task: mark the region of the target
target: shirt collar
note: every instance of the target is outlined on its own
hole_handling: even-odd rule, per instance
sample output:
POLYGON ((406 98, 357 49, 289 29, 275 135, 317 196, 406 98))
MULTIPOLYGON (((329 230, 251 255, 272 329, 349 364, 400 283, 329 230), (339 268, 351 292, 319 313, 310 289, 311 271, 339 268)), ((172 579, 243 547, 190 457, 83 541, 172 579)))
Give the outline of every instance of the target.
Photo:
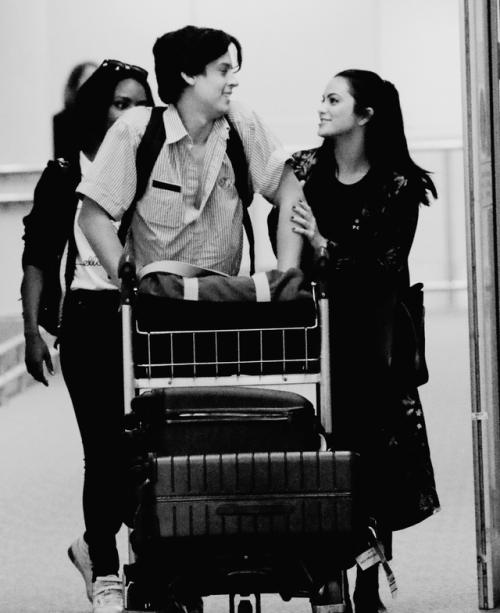
MULTIPOLYGON (((186 137, 190 138, 188 133, 175 106, 171 103, 167 108, 164 114, 164 118, 166 131, 166 143, 171 144, 179 141, 186 137)), ((229 124, 224 115, 215 121, 213 127, 213 134, 225 140, 229 139, 229 124)))
POLYGON ((166 143, 171 144, 179 141, 189 136, 176 108, 173 104, 169 104, 164 114, 164 118, 166 133, 166 143))
POLYGON ((229 139, 229 131, 230 129, 229 124, 225 116, 223 116, 215 121, 214 124, 213 129, 216 135, 225 140, 229 139))

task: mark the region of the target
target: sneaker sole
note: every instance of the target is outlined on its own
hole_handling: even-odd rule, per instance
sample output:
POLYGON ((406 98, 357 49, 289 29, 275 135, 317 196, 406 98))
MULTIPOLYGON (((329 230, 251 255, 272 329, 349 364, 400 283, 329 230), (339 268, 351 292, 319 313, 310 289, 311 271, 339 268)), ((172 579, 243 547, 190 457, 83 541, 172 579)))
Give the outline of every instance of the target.
POLYGON ((81 574, 85 580, 87 597, 92 604, 92 584, 89 585, 85 576, 85 572, 82 566, 79 564, 77 559, 73 552, 71 545, 67 551, 70 560, 81 574))

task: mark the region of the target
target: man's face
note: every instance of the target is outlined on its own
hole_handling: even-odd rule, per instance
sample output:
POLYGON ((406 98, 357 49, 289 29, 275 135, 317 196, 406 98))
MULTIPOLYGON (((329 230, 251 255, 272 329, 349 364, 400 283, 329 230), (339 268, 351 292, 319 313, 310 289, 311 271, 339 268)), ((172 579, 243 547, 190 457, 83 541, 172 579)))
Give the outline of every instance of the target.
POLYGON ((235 77, 235 67, 229 49, 225 54, 207 65, 205 73, 197 76, 193 88, 193 92, 199 104, 203 107, 206 114, 211 117, 217 118, 227 113, 230 105, 230 98, 233 88, 237 86, 238 82, 235 77))

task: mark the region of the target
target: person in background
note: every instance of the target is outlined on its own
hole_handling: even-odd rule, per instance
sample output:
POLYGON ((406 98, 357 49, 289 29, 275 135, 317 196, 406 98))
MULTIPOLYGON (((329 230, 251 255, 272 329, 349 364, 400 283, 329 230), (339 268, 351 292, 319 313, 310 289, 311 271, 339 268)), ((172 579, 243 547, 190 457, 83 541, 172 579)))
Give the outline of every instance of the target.
MULTIPOLYGON (((437 197, 435 187, 428 173, 415 164, 409 155, 398 92, 394 86, 368 70, 346 70, 336 75, 326 86, 319 109, 319 136, 325 140, 318 148, 294 153, 295 176, 304 184, 305 201, 295 206, 292 217, 294 232, 306 238, 302 263, 304 270, 311 272, 313 250, 326 247, 331 259, 330 291, 330 322, 332 371, 333 449, 357 450, 364 460, 366 509, 373 520, 387 559, 392 558, 392 530, 410 526, 428 517, 439 509, 423 414, 413 372, 402 367, 401 353, 396 350, 411 351, 398 326, 398 305, 410 288, 408 258, 416 230, 420 206, 429 204, 429 196, 437 197)), ((379 563, 366 570, 358 569, 354 598, 355 613, 379 613, 385 610, 378 593, 379 563)))
POLYGON ((123 608, 122 584, 119 578, 119 559, 116 544, 116 534, 122 525, 121 448, 122 417, 124 413, 121 334, 119 290, 108 276, 81 231, 78 222, 82 205, 74 190, 90 168, 108 129, 127 110, 139 106, 153 106, 153 99, 145 69, 113 60, 105 60, 78 91, 74 109, 75 129, 78 157, 70 163, 60 160, 50 162, 36 187, 33 209, 25 219, 22 294, 27 370, 36 380, 48 385, 44 370, 44 363, 53 375, 49 351, 39 332, 38 315, 41 295, 51 270, 62 262, 60 268, 61 283, 65 290, 59 334, 60 353, 62 372, 71 397, 83 444, 85 463, 83 502, 85 533, 72 543, 68 551, 70 558, 84 577, 88 596, 92 603, 94 613, 120 613, 123 608))
POLYGON ((75 148, 74 129, 72 120, 76 96, 79 89, 97 68, 97 64, 91 61, 86 61, 76 65, 72 70, 68 78, 64 91, 64 105, 63 109, 53 116, 53 145, 54 159, 62 158, 67 160, 72 158, 77 152, 75 148))

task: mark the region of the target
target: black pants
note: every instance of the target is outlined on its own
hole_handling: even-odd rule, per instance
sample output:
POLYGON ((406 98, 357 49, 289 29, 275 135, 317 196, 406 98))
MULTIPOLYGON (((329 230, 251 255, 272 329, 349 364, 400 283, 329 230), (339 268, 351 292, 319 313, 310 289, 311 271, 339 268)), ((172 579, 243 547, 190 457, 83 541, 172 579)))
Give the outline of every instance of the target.
POLYGON ((83 495, 83 507, 86 531, 85 536, 94 569, 94 577, 119 573, 119 560, 116 545, 116 535, 122 524, 123 497, 122 418, 124 413, 121 332, 118 291, 97 291, 78 290, 69 292, 65 299, 60 338, 60 352, 62 372, 71 397, 82 440, 85 463, 85 473, 83 495))

